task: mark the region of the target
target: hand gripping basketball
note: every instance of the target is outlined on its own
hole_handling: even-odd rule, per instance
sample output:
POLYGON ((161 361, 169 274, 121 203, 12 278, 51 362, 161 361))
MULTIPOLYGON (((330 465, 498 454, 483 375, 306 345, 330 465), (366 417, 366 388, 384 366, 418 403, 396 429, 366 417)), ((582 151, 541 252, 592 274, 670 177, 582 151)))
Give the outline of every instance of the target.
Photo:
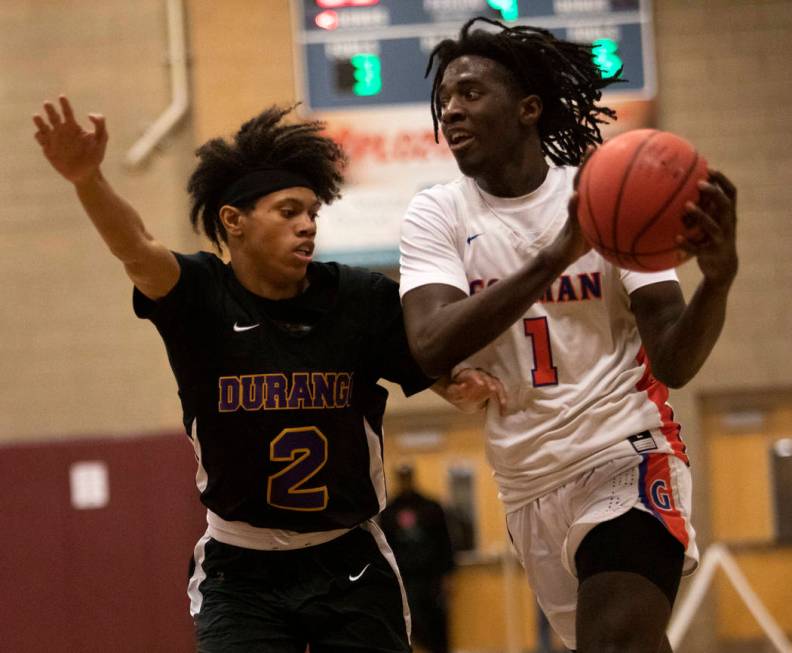
POLYGON ((680 245, 680 235, 682 243, 700 243, 707 236, 697 223, 687 227, 688 203, 698 204, 699 198, 699 181, 707 179, 707 162, 690 143, 675 134, 651 129, 638 129, 621 134, 606 142, 587 159, 580 174, 578 215, 583 235, 602 256, 619 267, 641 271, 663 270, 677 266, 693 254, 695 250, 680 245))

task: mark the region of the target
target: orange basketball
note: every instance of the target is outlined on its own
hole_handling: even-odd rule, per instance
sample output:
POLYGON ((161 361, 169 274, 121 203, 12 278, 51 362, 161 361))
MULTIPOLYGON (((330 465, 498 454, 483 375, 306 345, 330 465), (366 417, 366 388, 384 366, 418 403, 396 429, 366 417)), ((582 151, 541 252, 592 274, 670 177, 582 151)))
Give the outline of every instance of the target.
POLYGON ((622 268, 640 271, 656 271, 676 267, 688 257, 677 245, 676 236, 681 235, 694 241, 702 236, 699 228, 687 229, 682 221, 687 201, 697 202, 699 197, 698 181, 707 177, 707 162, 688 141, 672 133, 650 129, 627 131, 607 141, 590 156, 582 169, 578 189, 580 198, 578 212, 579 222, 585 238, 605 259, 622 268))

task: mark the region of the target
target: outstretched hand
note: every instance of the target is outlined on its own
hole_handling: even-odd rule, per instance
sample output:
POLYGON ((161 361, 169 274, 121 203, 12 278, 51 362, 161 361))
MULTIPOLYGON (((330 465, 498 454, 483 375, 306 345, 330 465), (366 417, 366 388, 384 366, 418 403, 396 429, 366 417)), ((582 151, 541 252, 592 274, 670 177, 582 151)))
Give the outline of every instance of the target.
POLYGON ((446 389, 445 398, 451 403, 464 412, 473 412, 483 409, 491 399, 498 402, 499 409, 502 415, 506 408, 506 392, 500 380, 481 369, 473 368, 465 368, 455 375, 446 389))
POLYGON ((104 117, 98 114, 90 114, 89 119, 94 127, 92 131, 87 131, 75 119, 73 110, 66 96, 59 97, 60 111, 48 100, 43 106, 45 117, 40 114, 33 115, 33 121, 37 129, 34 136, 42 148, 44 155, 57 172, 72 183, 78 183, 90 177, 97 172, 104 157, 108 138, 104 117))
POLYGON ((696 257, 700 268, 705 278, 714 283, 729 285, 737 273, 738 261, 736 249, 736 188, 728 178, 719 171, 709 170, 708 180, 699 182, 700 196, 698 204, 688 203, 684 220, 686 227, 690 229, 697 227, 703 235, 694 241, 688 239, 681 235, 677 237, 678 246, 690 255, 696 257))

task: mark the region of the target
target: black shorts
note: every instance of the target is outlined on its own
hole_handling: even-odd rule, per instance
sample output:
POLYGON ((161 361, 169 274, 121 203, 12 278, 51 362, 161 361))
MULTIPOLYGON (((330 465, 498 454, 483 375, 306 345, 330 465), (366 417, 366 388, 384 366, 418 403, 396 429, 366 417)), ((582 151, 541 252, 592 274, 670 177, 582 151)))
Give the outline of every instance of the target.
POLYGON ((385 554, 392 557, 381 533, 373 534, 360 527, 328 543, 298 550, 262 551, 240 548, 209 539, 193 573, 193 581, 205 577, 190 594, 197 611, 195 622, 199 653, 304 653, 307 644, 312 653, 340 653, 344 651, 409 652, 410 648, 407 626, 408 613, 399 576, 385 554))

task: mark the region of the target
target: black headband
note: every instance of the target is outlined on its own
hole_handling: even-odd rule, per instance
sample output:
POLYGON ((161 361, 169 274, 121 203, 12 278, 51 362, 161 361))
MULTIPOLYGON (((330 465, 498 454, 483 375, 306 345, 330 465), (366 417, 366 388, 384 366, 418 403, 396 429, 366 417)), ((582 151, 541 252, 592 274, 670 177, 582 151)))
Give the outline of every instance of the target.
POLYGON ((277 191, 293 187, 303 187, 314 190, 313 184, 304 177, 290 171, 279 169, 259 169, 244 175, 229 186, 221 197, 219 207, 226 205, 237 206, 277 191))

